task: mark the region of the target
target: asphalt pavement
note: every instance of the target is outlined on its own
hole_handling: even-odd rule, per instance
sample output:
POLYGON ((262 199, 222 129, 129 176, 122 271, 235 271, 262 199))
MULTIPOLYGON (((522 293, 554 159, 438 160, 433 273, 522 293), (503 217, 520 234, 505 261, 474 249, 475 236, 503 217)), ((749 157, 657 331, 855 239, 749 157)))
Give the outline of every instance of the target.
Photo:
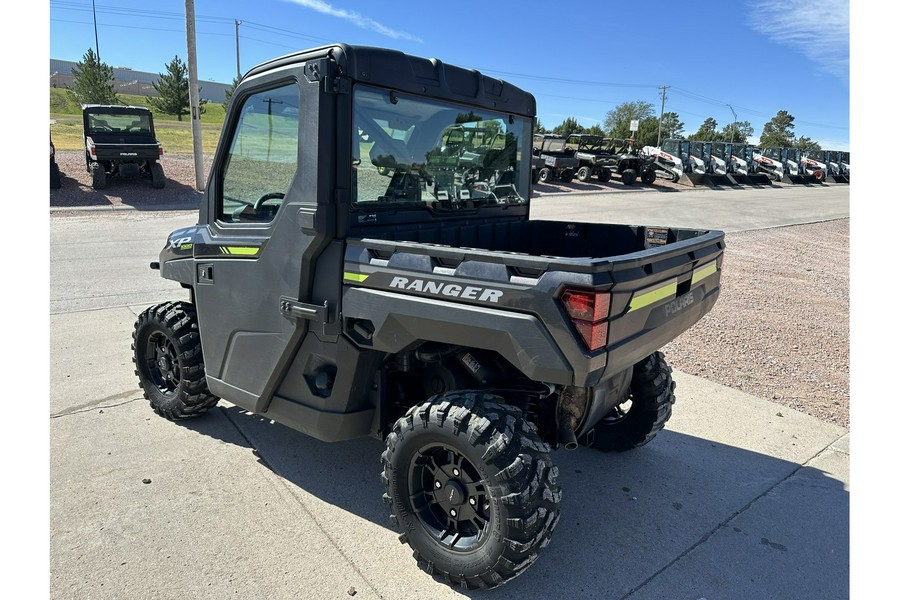
MULTIPOLYGON (((622 454, 605 454, 584 448, 553 453, 563 491, 561 522, 539 560, 520 577, 494 592, 463 592, 449 588, 418 569, 408 546, 400 544, 381 498, 380 441, 368 438, 336 444, 323 443, 223 402, 201 418, 175 424, 155 415, 141 396, 131 361, 131 330, 137 314, 154 301, 182 297, 183 291, 148 269, 169 230, 196 220, 196 214, 95 216, 50 218, 50 389, 49 406, 50 592, 52 598, 179 599, 379 598, 384 599, 474 597, 656 599, 836 599, 849 597, 849 432, 779 405, 676 371, 677 401, 666 429, 646 447, 622 454)), ((758 200, 751 191, 684 194, 680 207, 655 203, 672 202, 670 194, 613 194, 587 203, 584 196, 538 198, 534 210, 537 217, 634 222, 642 216, 674 226, 694 217, 693 226, 738 230, 850 216, 847 186, 813 190, 775 190, 758 200)))

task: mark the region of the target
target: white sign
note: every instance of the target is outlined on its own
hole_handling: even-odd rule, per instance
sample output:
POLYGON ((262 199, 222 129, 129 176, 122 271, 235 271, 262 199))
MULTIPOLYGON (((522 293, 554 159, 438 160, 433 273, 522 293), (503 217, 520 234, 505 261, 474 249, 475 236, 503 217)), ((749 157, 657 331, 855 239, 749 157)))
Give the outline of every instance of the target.
POLYGON ((635 119, 630 121, 630 131, 635 132, 638 130, 639 120, 635 119))

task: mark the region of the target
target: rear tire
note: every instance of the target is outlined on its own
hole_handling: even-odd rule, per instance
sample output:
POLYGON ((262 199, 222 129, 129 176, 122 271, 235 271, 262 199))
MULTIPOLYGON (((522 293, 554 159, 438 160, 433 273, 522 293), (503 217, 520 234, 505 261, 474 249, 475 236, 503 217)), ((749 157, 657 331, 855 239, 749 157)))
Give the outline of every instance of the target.
POLYGON ((626 169, 620 174, 621 182, 625 185, 631 186, 636 181, 637 177, 637 172, 632 169, 626 169))
POLYGON ((99 162, 92 162, 90 166, 90 171, 92 179, 92 188, 96 190, 100 190, 105 188, 107 183, 107 179, 104 165, 99 162))
POLYGON ((597 173, 597 177, 599 181, 604 183, 610 181, 611 177, 612 177, 612 173, 610 169, 606 167, 601 167, 597 173))
POLYGON ((634 365, 629 397, 593 427, 592 431, 583 436, 582 442, 591 447, 606 452, 622 452, 644 445, 651 441, 663 427, 670 417, 675 399, 674 391, 675 387, 671 369, 667 364, 662 352, 656 352, 634 365))
POLYGON ((384 500, 391 508, 391 520, 401 528, 400 541, 409 544, 420 567, 442 581, 465 588, 497 587, 522 573, 548 544, 558 521, 561 492, 557 485, 558 469, 550 462, 548 445, 542 442, 534 425, 525 419, 521 410, 505 403, 501 397, 481 391, 456 391, 435 396, 410 410, 394 424, 382 455, 384 500))
POLYGON ((551 175, 550 169, 547 167, 545 167, 540 169, 538 176, 539 182, 545 184, 550 181, 551 175))
POLYGON ((140 314, 134 326, 132 348, 135 370, 140 386, 154 411, 167 419, 176 420, 195 417, 203 413, 218 402, 218 398, 210 393, 206 385, 205 372, 196 313, 192 304, 184 302, 167 302, 150 307, 140 314))
POLYGON ((574 170, 570 169, 566 169, 560 174, 560 178, 563 182, 567 183, 571 182, 574 178, 575 174, 574 170))
POLYGON ((149 169, 151 176, 151 184, 154 189, 161 189, 165 187, 166 181, 162 166, 156 162, 150 163, 149 169))
POLYGON ((656 173, 655 169, 651 167, 651 168, 644 170, 641 175, 641 179, 643 183, 647 185, 651 185, 655 182, 656 178, 656 173))

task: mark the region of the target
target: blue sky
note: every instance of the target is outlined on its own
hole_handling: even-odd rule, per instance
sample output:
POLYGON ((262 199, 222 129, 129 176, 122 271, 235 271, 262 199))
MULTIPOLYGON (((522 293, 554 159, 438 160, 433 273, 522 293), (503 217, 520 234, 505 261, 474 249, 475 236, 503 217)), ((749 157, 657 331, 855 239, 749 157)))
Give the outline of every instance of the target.
MULTIPOLYGON (((585 2, 575 10, 547 10, 553 3, 524 0, 519 2, 462 0, 448 4, 403 0, 376 3, 357 0, 195 0, 199 79, 230 83, 236 73, 235 19, 239 20, 241 70, 283 54, 336 41, 388 47, 476 69, 519 85, 536 95, 539 119, 549 128, 572 116, 585 126, 604 122, 607 112, 623 101, 644 100, 660 111, 661 86, 668 86, 665 109, 679 113, 687 133, 693 133, 708 116, 717 120, 720 129, 734 119, 751 122, 757 138, 766 122, 782 109, 795 116, 795 135, 810 137, 827 148, 849 149, 850 43, 849 0, 822 0, 812 4, 798 0, 743 0, 697 4, 662 2, 585 2)), ((183 0, 158 0, 154 2, 95 0, 100 57, 107 64, 160 73, 175 55, 187 59, 183 0)), ((91 0, 49 0, 49 49, 51 58, 78 61, 95 42, 91 0)))

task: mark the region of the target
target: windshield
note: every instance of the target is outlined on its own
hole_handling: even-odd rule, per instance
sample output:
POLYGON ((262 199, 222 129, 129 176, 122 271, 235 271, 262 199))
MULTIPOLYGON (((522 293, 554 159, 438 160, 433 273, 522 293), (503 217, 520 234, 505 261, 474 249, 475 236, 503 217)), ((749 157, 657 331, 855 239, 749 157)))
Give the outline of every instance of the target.
POLYGON ((518 117, 360 85, 354 89, 354 130, 357 134, 354 145, 352 202, 369 210, 379 207, 441 209, 477 208, 483 204, 526 203, 530 177, 530 153, 524 150, 523 136, 526 120, 518 117))
POLYGON ((777 161, 781 161, 781 148, 767 148, 763 150, 763 156, 777 161))
POLYGON ((151 135, 150 117, 148 114, 132 113, 109 113, 97 112, 99 113, 88 113, 88 128, 90 134, 99 133, 136 134, 151 135))
POLYGON ((682 141, 673 139, 665 139, 662 144, 662 150, 670 154, 677 155, 681 152, 681 147, 682 141))

